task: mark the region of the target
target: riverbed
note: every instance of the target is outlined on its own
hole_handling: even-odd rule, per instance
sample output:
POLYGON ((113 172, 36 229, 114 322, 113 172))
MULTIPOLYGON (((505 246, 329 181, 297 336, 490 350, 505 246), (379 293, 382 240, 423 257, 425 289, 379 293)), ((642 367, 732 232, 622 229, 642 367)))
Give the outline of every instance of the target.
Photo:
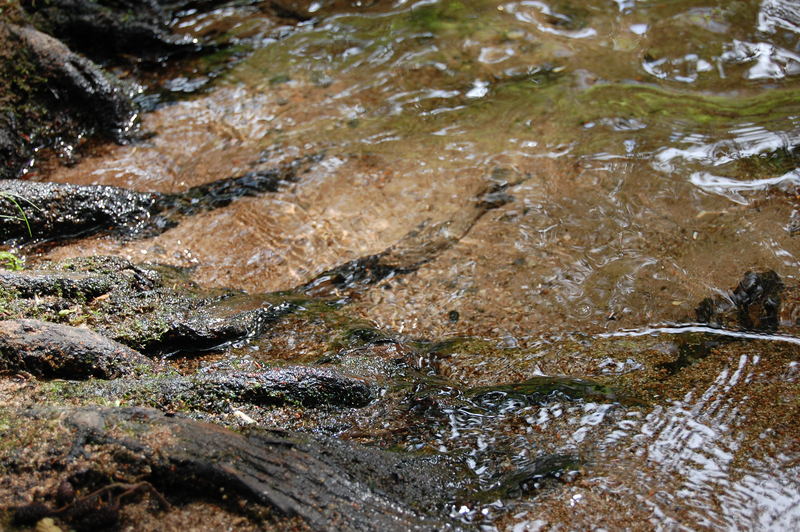
MULTIPOLYGON (((308 157, 312 164, 276 192, 238 199, 226 206, 191 216, 156 237, 126 239, 100 234, 31 253, 28 262, 106 254, 189 269, 197 284, 258 294, 289 291, 344 263, 407 245, 421 260, 342 297, 342 311, 419 354, 416 370, 447 383, 432 384, 426 393, 443 395, 436 415, 396 418, 374 405, 360 414, 344 414, 305 428, 380 447, 456 458, 472 472, 472 494, 450 502, 441 512, 457 522, 517 531, 555 529, 792 529, 800 524, 798 417, 798 275, 800 99, 800 8, 789 0, 735 1, 400 1, 296 3, 300 21, 269 17, 256 3, 237 3, 209 12, 182 12, 172 25, 176 32, 234 44, 213 56, 185 60, 168 75, 140 82, 141 138, 125 145, 99 145, 70 166, 51 159, 33 170, 31 179, 169 193, 308 157), (776 327, 767 329, 727 323, 699 323, 697 307, 706 297, 728 298, 748 271, 774 271, 785 285, 776 327), (542 378, 596 380, 620 390, 538 395, 529 388, 542 378), (515 482, 513 473, 539 471, 515 482)), ((264 364, 322 356, 287 324, 283 333, 243 343, 196 364, 210 369, 226 356, 247 356, 264 364)))

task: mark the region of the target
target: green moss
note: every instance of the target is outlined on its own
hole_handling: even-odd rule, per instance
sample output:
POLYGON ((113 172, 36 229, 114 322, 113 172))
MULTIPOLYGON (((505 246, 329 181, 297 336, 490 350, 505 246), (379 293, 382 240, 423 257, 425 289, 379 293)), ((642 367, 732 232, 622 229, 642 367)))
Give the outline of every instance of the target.
POLYGON ((690 121, 696 124, 718 126, 729 123, 733 120, 738 121, 749 119, 763 120, 770 117, 784 117, 793 109, 800 109, 800 89, 776 89, 759 93, 752 96, 719 96, 674 90, 639 84, 610 84, 593 86, 579 95, 579 104, 573 111, 579 121, 587 122, 608 115, 610 109, 618 116, 645 118, 657 117, 672 120, 690 121))

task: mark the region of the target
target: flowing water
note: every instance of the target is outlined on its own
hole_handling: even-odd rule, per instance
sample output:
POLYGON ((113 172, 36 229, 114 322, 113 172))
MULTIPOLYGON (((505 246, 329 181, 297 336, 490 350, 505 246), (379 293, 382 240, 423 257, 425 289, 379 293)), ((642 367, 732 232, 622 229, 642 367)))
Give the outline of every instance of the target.
POLYGON ((431 227, 449 239, 415 273, 385 279, 358 295, 346 311, 405 338, 449 342, 445 355, 433 348, 419 366, 464 388, 526 382, 538 376, 596 377, 635 392, 636 402, 598 396, 526 402, 507 389, 449 400, 419 435, 400 431, 386 440, 401 447, 462 456, 485 500, 455 501, 449 511, 456 519, 520 531, 548 528, 787 529, 800 527, 797 309, 786 297, 779 330, 769 336, 694 327, 695 307, 703 298, 733 289, 746 271, 774 270, 790 290, 798 284, 800 212, 800 6, 789 0, 405 1, 301 1, 286 5, 310 19, 293 24, 270 17, 258 2, 180 16, 175 29, 201 37, 222 35, 236 43, 236 54, 196 60, 159 85, 144 87, 142 100, 155 108, 142 116, 142 129, 153 134, 129 145, 102 147, 73 166, 39 170, 41 179, 168 192, 285 163, 305 155, 325 155, 277 193, 240 199, 229 206, 190 217, 157 237, 123 242, 102 235, 53 248, 43 259, 101 253, 190 267, 199 283, 260 293, 291 289, 340 264, 384 250, 419 228, 431 227), (501 493, 503 473, 541 465, 542 456, 558 461, 559 478, 501 493), (477 198, 493 186, 512 198, 471 216, 477 198), (665 371, 665 364, 688 345, 708 347, 703 355, 665 371))

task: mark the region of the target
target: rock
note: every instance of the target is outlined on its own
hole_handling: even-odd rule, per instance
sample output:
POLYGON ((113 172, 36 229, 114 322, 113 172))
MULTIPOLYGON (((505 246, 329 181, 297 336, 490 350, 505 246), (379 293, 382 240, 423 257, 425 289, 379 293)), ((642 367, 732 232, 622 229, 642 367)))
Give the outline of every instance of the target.
POLYGON ((176 53, 200 50, 199 44, 192 37, 175 35, 170 29, 171 13, 155 0, 50 0, 43 2, 32 0, 22 0, 21 4, 37 27, 63 40, 73 47, 94 58, 105 59, 122 54, 153 60, 176 53))
POLYGON ((780 318, 780 310, 784 285, 780 277, 772 270, 763 272, 747 271, 733 292, 727 295, 707 298, 702 301, 696 309, 696 317, 699 322, 721 327, 772 332, 778 329, 780 318))
POLYGON ((279 167, 247 173, 243 175, 219 180, 193 187, 182 193, 176 194, 143 193, 116 187, 91 185, 82 186, 78 185, 0 180, 0 215, 7 218, 0 218, 0 241, 12 239, 64 239, 77 236, 84 236, 102 231, 113 231, 131 237, 154 236, 177 224, 178 217, 193 215, 226 206, 236 199, 277 191, 281 185, 296 180, 298 172, 319 160, 319 156, 303 157, 279 167))
POLYGON ((290 404, 298 404, 310 408, 324 406, 363 407, 369 404, 376 396, 371 386, 362 380, 346 376, 332 369, 296 366, 253 372, 225 372, 203 373, 186 377, 178 375, 131 381, 114 381, 97 390, 96 394, 139 400, 145 404, 171 405, 176 408, 186 408, 213 413, 229 411, 231 403, 264 406, 290 404))
POLYGON ((121 82, 94 63, 72 51, 59 41, 32 28, 0 22, 0 153, 3 163, 0 167, 0 178, 16 178, 30 162, 37 148, 50 145, 56 136, 69 143, 84 135, 94 134, 120 141, 127 137, 137 118, 137 111, 130 97, 130 91, 121 82))
POLYGON ((109 292, 114 288, 111 277, 84 273, 27 271, 19 272, 0 270, 0 284, 5 290, 14 292, 18 297, 29 298, 40 296, 54 296, 77 299, 81 298, 89 300, 109 292))
MULTIPOLYGON (((33 155, 33 148, 30 142, 25 137, 24 129, 21 125, 16 112, 10 112, 0 113, 0 179, 17 177, 21 170, 31 159, 33 155)), ((4 43, 0 37, 0 44, 4 43)))
POLYGON ((41 378, 85 379, 89 378, 112 379, 135 373, 143 369, 153 369, 157 366, 152 361, 135 351, 86 329, 28 319, 0 321, 0 369, 13 372, 24 371, 41 378))
POLYGON ((502 476, 497 482, 500 486, 481 493, 485 500, 490 501, 512 497, 517 497, 537 491, 557 482, 564 482, 577 475, 579 470, 583 464, 579 456, 555 454, 543 456, 513 471, 502 476))
POLYGON ((3 271, 0 275, 5 299, 3 309, 7 317, 26 318, 35 316, 50 321, 75 320, 103 335, 148 355, 203 352, 236 341, 258 336, 275 320, 300 308, 290 302, 271 303, 263 298, 223 289, 202 290, 188 280, 184 272, 177 269, 134 264, 118 257, 93 257, 52 264, 42 263, 35 268, 17 272, 3 271))
POLYGON ((296 182, 300 173, 308 170, 311 165, 315 164, 323 159, 324 154, 314 154, 308 156, 300 157, 282 166, 248 172, 240 176, 226 178, 192 187, 185 192, 166 197, 164 201, 166 211, 170 211, 184 215, 192 215, 226 206, 236 199, 243 197, 252 197, 268 192, 277 192, 281 186, 292 182, 296 182))
POLYGON ((508 187, 518 183, 507 183, 488 185, 474 198, 471 205, 461 210, 450 219, 436 223, 426 221, 402 237, 399 241, 382 252, 352 260, 324 272, 299 288, 307 294, 319 297, 331 296, 343 292, 355 293, 369 286, 397 275, 402 275, 414 272, 459 242, 482 216, 491 210, 501 207, 514 199, 504 192, 508 187))
POLYGON ((76 111, 85 122, 96 127, 100 132, 107 133, 117 140, 124 138, 134 124, 137 114, 126 88, 120 81, 89 60, 73 52, 63 43, 52 37, 29 27, 22 27, 4 23, 0 30, 8 35, 11 41, 28 52, 34 65, 37 69, 35 74, 44 77, 47 81, 47 88, 55 94, 55 98, 64 108, 76 111))
POLYGON ((65 184, 29 182, 3 179, 0 183, 0 215, 15 217, 0 219, 0 240, 20 239, 31 236, 37 239, 63 238, 128 224, 135 224, 149 219, 156 208, 157 195, 137 192, 110 186, 82 186, 65 184), (19 220, 21 208, 27 223, 19 220))
POLYGON ((619 402, 631 400, 618 393, 611 387, 592 381, 570 377, 552 376, 537 376, 522 382, 510 384, 503 384, 473 388, 466 391, 466 396, 471 397, 483 407, 494 408, 501 406, 508 400, 515 400, 527 404, 546 404, 553 401, 562 400, 572 401, 585 400, 597 402, 619 402))
MULTIPOLYGON (((87 408, 43 409, 15 412, 14 417, 25 416, 30 428, 49 442, 46 446, 59 445, 72 451, 49 456, 47 460, 30 460, 33 449, 22 456, 5 448, 0 449, 0 465, 11 471, 34 471, 41 485, 59 485, 46 482, 43 477, 70 478, 80 495, 66 508, 39 508, 39 513, 56 515, 73 525, 70 509, 86 501, 90 491, 103 493, 101 500, 117 501, 120 505, 135 504, 132 497, 116 499, 113 494, 138 489, 157 494, 161 512, 171 511, 170 498, 178 501, 197 500, 216 501, 257 520, 259 506, 271 510, 270 521, 277 529, 295 529, 299 523, 314 530, 428 530, 450 528, 447 523, 427 517, 393 494, 391 485, 409 468, 389 453, 340 444, 331 447, 311 439, 289 434, 257 430, 243 435, 217 426, 141 408, 87 408), (92 479, 118 479, 115 483, 101 481, 82 486, 92 479), (362 457, 362 452, 369 454, 369 464, 362 457), (24 459, 25 469, 16 464, 24 459)), ((424 476, 414 475, 428 493, 434 493, 435 475, 424 476)), ((0 492, 9 491, 7 478, 0 481, 0 492)), ((11 503, 23 500, 17 491, 11 503)), ((447 487, 440 486, 437 493, 447 493, 447 487)))

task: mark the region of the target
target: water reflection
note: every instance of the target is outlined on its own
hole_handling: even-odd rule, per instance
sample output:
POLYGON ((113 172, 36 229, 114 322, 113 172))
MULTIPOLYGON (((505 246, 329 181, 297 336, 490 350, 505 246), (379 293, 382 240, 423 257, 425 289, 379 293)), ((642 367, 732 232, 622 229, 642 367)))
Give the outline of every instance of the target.
POLYGON ((690 177, 691 182, 704 190, 724 196, 731 200, 741 204, 747 204, 748 200, 740 193, 747 191, 766 191, 775 188, 790 192, 800 185, 800 171, 791 171, 781 176, 749 181, 742 181, 718 176, 705 172, 694 172, 690 177))

